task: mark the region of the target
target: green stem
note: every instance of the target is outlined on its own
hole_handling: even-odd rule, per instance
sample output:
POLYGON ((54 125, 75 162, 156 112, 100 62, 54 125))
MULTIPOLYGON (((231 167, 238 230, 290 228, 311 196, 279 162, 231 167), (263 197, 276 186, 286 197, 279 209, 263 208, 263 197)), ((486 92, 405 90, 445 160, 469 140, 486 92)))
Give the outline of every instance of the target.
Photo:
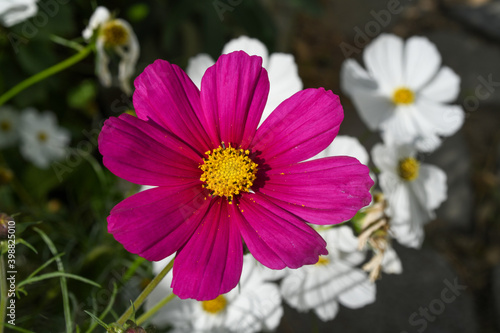
POLYGON ((162 271, 152 280, 137 298, 134 302, 118 320, 116 324, 122 325, 129 319, 135 309, 138 309, 143 303, 149 295, 161 281, 172 268, 173 267, 174 259, 172 259, 162 271))
POLYGON ((3 333, 5 320, 7 301, 8 300, 6 273, 5 262, 3 254, 0 254, 0 289, 1 294, 0 303, 0 318, 1 322, 0 329, 0 333, 3 333))
POLYGON ((167 296, 159 302, 152 308, 143 314, 137 319, 136 324, 136 325, 140 325, 143 323, 153 315, 160 309, 165 305, 175 298, 176 295, 172 293, 173 294, 171 294, 167 296))
POLYGON ((36 83, 45 79, 73 65, 82 60, 90 54, 94 48, 94 44, 89 44, 89 45, 76 54, 65 60, 34 75, 26 79, 15 86, 0 96, 0 106, 8 101, 22 91, 36 83))

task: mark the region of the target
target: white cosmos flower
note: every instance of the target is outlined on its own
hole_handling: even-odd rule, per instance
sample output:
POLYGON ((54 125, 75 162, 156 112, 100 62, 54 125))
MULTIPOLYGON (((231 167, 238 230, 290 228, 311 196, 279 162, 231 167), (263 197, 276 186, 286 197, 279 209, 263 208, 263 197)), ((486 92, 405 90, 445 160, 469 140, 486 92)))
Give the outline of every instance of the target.
POLYGON ((49 111, 38 113, 34 108, 28 108, 22 111, 19 129, 21 144, 20 150, 23 156, 37 166, 41 168, 47 168, 52 161, 58 160, 64 157, 66 153, 66 149, 70 140, 69 132, 65 129, 58 126, 55 114, 49 111))
POLYGON ((441 67, 441 57, 435 45, 424 37, 412 37, 405 42, 395 35, 383 34, 366 46, 363 57, 367 72, 355 60, 349 59, 344 62, 341 71, 341 89, 350 96, 362 119, 371 130, 381 130, 385 144, 413 144, 421 151, 431 152, 441 144, 440 136, 451 136, 463 125, 464 113, 461 107, 447 104, 457 99, 460 87, 460 78, 448 67, 441 67))
POLYGON ((0 0, 0 24, 6 27, 10 27, 26 20, 27 19, 36 15, 38 10, 37 4, 37 0, 0 0))
POLYGON ((130 80, 134 73, 140 50, 139 42, 132 28, 129 23, 122 19, 114 19, 106 7, 98 6, 91 17, 88 25, 82 34, 85 40, 89 41, 95 34, 97 36, 96 40, 97 60, 96 73, 102 85, 108 88, 112 83, 112 76, 109 70, 109 58, 107 51, 111 50, 117 54, 121 58, 118 70, 118 79, 121 89, 126 93, 132 95, 132 89, 130 84, 130 80))
MULTIPOLYGON (((298 74, 298 69, 292 54, 274 53, 269 56, 266 46, 258 40, 244 36, 228 41, 221 54, 226 54, 235 51, 241 50, 250 55, 256 55, 262 57, 263 61, 263 66, 268 72, 270 84, 270 90, 268 98, 261 120, 261 124, 279 104, 303 88, 302 82, 298 74)), ((200 88, 202 76, 208 68, 216 63, 208 54, 199 54, 189 60, 186 72, 193 82, 200 88)))
POLYGON ((0 109, 0 148, 4 148, 10 146, 15 143, 18 138, 18 115, 14 109, 8 106, 2 106, 0 109))
POLYGON ((423 225, 436 217, 434 211, 446 199, 447 193, 446 175, 442 170, 435 166, 419 163, 416 158, 416 152, 414 148, 408 145, 398 146, 387 146, 378 143, 372 150, 372 158, 375 164, 380 170, 379 180, 380 186, 388 202, 387 214, 391 217, 391 230, 398 242, 407 246, 417 248, 421 246, 424 238, 423 225))
POLYGON ((375 301, 376 291, 375 285, 369 281, 367 273, 357 267, 365 258, 365 253, 357 250, 358 241, 349 227, 341 226, 319 232, 326 241, 329 254, 321 257, 316 265, 307 265, 295 270, 289 270, 289 274, 282 280, 281 289, 283 297, 288 304, 299 311, 313 310, 321 320, 326 321, 333 319, 338 311, 339 303, 349 308, 360 308, 375 301))
MULTIPOLYGON (((172 325, 176 333, 207 332, 222 332, 247 333, 273 330, 279 325, 283 312, 279 290, 276 284, 265 281, 257 262, 251 255, 245 255, 244 258, 242 275, 238 287, 226 294, 218 296, 214 301, 198 301, 190 299, 183 300, 175 298, 158 311, 151 321, 157 326, 172 325)), ((151 293, 146 302, 146 307, 148 310, 165 297, 172 293, 170 286, 173 274, 169 272, 155 290, 151 293)), ((158 274, 170 260, 172 256, 161 261, 153 263, 153 271, 158 274)))

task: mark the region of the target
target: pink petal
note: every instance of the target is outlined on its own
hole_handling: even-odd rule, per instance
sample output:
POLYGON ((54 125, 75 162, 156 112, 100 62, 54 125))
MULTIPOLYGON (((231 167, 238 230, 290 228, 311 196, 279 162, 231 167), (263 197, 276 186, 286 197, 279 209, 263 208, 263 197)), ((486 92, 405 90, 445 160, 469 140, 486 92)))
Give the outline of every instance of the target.
POLYGON ((205 192, 199 184, 188 183, 181 186, 159 187, 140 192, 124 200, 113 208, 108 219, 108 230, 129 252, 137 254, 151 261, 158 261, 172 254, 181 248, 191 236, 200 223, 209 207, 210 200, 206 199, 205 192))
POLYGON ((138 117, 144 120, 152 120, 170 131, 192 147, 202 153, 212 148, 210 140, 199 119, 202 112, 200 103, 199 90, 181 68, 166 61, 162 60, 156 60, 153 64, 149 65, 137 78, 134 83, 136 88, 133 97, 134 106, 138 117))
POLYGON ((200 300, 210 300, 215 298, 219 295, 228 292, 236 286, 240 278, 243 262, 243 249, 241 237, 237 227, 233 222, 227 200, 219 198, 211 201, 211 206, 204 219, 190 239, 178 253, 174 261, 172 287, 174 293, 182 299, 189 298, 200 300))
POLYGON ((201 171, 197 166, 202 162, 202 158, 187 145, 179 140, 170 133, 149 123, 124 113, 118 118, 109 118, 105 123, 98 139, 99 150, 103 157, 103 163, 109 170, 119 177, 138 184, 159 186, 177 184, 198 179, 201 175, 201 171))
POLYGON ((311 223, 318 224, 334 224, 346 221, 353 217, 361 208, 368 205, 371 200, 370 189, 373 185, 373 181, 369 175, 369 169, 355 158, 346 156, 334 156, 300 163, 267 171, 259 178, 264 180, 262 185, 257 191, 269 197, 272 202, 311 223))
POLYGON ((205 119, 205 125, 212 141, 217 143, 217 147, 222 141, 226 144, 231 143, 235 146, 241 145, 246 148, 252 140, 261 117, 266 103, 269 91, 269 79, 266 71, 262 66, 262 57, 247 55, 243 50, 220 56, 215 65, 206 71, 201 84, 201 98, 205 119))
POLYGON ((248 248, 254 257, 265 266, 274 269, 282 269, 286 267, 297 268, 304 265, 317 263, 319 256, 328 254, 326 243, 316 231, 309 226, 301 219, 293 215, 274 204, 259 194, 243 194, 238 205, 239 210, 235 210, 233 223, 237 223, 239 229, 248 248))
POLYGON ((343 118, 343 110, 338 97, 331 92, 322 88, 302 90, 286 100, 277 107, 259 128, 252 143, 251 148, 254 152, 262 152, 259 158, 263 159, 266 164, 273 167, 292 164, 311 158, 326 148, 336 136, 343 118))
POLYGON ((265 179, 263 186, 256 191, 269 197, 272 202, 311 223, 324 225, 340 223, 350 219, 363 207, 369 204, 371 200, 370 188, 375 184, 369 175, 369 168, 354 158, 345 156, 338 156, 319 159, 270 170, 259 178, 265 179))

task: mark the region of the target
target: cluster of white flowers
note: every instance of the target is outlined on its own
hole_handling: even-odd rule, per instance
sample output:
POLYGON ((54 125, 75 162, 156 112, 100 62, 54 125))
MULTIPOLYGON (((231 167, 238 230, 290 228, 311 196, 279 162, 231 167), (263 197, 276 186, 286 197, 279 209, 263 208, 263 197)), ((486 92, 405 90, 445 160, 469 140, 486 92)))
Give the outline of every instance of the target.
POLYGON ((341 73, 342 89, 352 100, 362 119, 371 130, 379 130, 385 144, 377 144, 372 151, 372 157, 375 165, 380 171, 379 184, 387 203, 384 210, 386 216, 378 218, 388 220, 389 234, 403 245, 416 248, 421 247, 424 237, 423 226, 435 217, 434 212, 447 197, 446 174, 439 168, 419 162, 418 157, 419 152, 431 153, 441 145, 441 137, 453 135, 462 126, 464 119, 464 111, 460 106, 447 104, 457 99, 460 88, 460 78, 448 67, 441 67, 441 58, 436 46, 424 37, 412 37, 405 41, 395 35, 383 34, 369 44, 362 55, 367 70, 363 69, 357 62, 351 59, 344 61, 341 73))
POLYGON ((0 149, 6 148, 14 145, 19 139, 20 143, 20 151, 24 158, 40 168, 48 168, 51 162, 61 159, 66 155, 66 150, 70 140, 69 132, 65 129, 58 126, 56 117, 54 113, 47 111, 40 113, 34 108, 27 108, 20 113, 8 106, 2 106, 0 109, 0 149))

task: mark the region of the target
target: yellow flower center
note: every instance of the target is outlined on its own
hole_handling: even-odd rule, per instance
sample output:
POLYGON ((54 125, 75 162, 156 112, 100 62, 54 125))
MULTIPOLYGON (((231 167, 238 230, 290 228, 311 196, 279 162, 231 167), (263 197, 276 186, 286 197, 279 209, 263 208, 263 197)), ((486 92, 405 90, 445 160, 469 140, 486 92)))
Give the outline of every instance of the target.
POLYGON ((396 104, 411 104, 414 102, 415 96, 412 90, 408 89, 409 88, 401 87, 403 88, 398 88, 394 93, 392 99, 393 103, 396 104))
POLYGON ((46 142, 48 138, 48 135, 44 132, 39 132, 37 136, 38 140, 41 142, 46 142))
POLYGON ((206 301, 201 301, 203 310, 211 314, 216 314, 222 311, 226 308, 227 302, 226 298, 223 295, 219 295, 218 297, 212 300, 206 301))
POLYGON ((420 164, 416 159, 412 157, 408 157, 399 161, 399 169, 398 171, 401 178, 407 181, 412 181, 416 179, 418 177, 419 173, 420 164))
POLYGON ((324 256, 320 256, 317 263, 314 265, 319 266, 324 266, 329 264, 330 262, 328 258, 324 256))
POLYGON ((0 123, 0 129, 5 132, 11 131, 10 130, 12 126, 11 123, 5 120, 0 123))
POLYGON ((128 41, 129 37, 129 33, 125 26, 120 22, 116 20, 112 20, 104 24, 101 30, 101 34, 104 41, 107 46, 120 46, 125 45, 128 41))
POLYGON ((232 148, 230 144, 227 148, 223 146, 205 153, 209 156, 204 159, 204 163, 198 167, 204 172, 199 180, 205 182, 204 187, 212 191, 211 195, 224 196, 231 202, 234 196, 244 192, 248 192, 255 179, 258 165, 250 159, 248 150, 232 148))

